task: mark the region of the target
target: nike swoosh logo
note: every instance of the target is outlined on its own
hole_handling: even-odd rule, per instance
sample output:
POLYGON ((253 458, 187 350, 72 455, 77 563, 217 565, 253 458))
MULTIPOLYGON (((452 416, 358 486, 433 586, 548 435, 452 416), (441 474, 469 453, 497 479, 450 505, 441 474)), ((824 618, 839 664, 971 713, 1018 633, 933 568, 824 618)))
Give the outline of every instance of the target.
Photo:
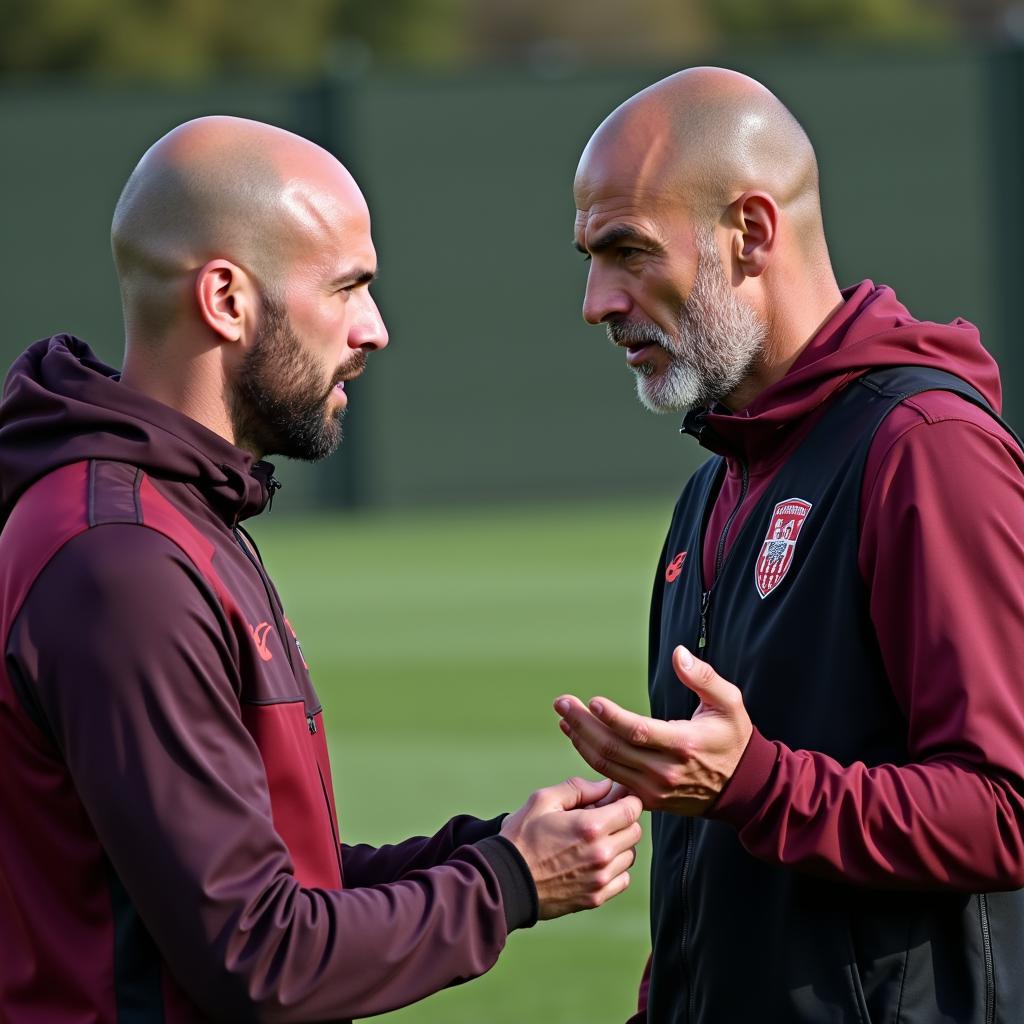
POLYGON ((261 622, 258 626, 254 627, 250 625, 249 628, 255 644, 257 652, 262 661, 272 661, 273 655, 267 645, 272 627, 268 622, 261 622))

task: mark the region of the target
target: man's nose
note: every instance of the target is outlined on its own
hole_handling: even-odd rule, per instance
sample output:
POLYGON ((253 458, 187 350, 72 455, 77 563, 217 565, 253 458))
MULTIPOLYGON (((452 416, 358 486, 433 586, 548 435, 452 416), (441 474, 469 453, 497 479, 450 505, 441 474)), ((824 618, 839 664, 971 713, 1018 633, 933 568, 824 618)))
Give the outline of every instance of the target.
POLYGON ((359 320, 351 332, 349 342, 350 346, 375 351, 386 347, 389 340, 388 332, 375 301, 367 293, 366 298, 366 306, 359 320))
POLYGON ((583 317, 586 322, 595 325, 599 324, 614 316, 622 316, 628 313, 632 303, 628 294, 605 274, 600 273, 595 265, 591 263, 582 310, 583 317))

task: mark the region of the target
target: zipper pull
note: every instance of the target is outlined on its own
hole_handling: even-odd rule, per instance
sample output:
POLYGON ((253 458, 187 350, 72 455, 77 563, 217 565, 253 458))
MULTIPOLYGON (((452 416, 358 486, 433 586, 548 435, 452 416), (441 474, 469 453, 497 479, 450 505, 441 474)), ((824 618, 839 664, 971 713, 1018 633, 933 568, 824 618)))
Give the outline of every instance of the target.
POLYGON ((268 482, 269 498, 267 508, 268 515, 272 510, 273 501, 276 492, 281 489, 283 485, 275 476, 271 475, 268 482))
POLYGON ((711 595, 711 589, 703 593, 701 602, 700 621, 700 631, 697 646, 699 651, 703 651, 707 642, 707 624, 708 612, 711 595))
POLYGON ((311 735, 315 735, 317 732, 317 728, 314 716, 311 714, 307 714, 307 722, 309 731, 311 735))

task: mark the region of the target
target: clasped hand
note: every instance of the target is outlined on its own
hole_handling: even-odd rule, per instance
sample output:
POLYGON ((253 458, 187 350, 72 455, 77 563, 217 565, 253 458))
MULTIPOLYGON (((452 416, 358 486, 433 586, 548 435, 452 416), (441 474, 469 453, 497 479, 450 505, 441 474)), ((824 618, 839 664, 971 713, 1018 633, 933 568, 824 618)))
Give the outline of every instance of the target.
POLYGON ((591 768, 640 798, 645 809, 698 817, 710 807, 734 773, 753 730, 738 687, 719 676, 711 666, 680 646, 674 649, 672 663, 679 680, 701 698, 697 710, 689 720, 664 721, 635 714, 600 696, 585 704, 569 694, 555 700, 555 711, 562 717, 559 725, 591 768))
POLYGON ((564 783, 535 791, 520 809, 506 817, 500 833, 518 848, 529 868, 535 884, 541 919, 553 918, 584 909, 596 908, 627 888, 630 882, 629 869, 635 861, 635 847, 643 834, 638 820, 642 810, 640 801, 636 796, 613 794, 609 780, 591 781, 572 777, 564 783))

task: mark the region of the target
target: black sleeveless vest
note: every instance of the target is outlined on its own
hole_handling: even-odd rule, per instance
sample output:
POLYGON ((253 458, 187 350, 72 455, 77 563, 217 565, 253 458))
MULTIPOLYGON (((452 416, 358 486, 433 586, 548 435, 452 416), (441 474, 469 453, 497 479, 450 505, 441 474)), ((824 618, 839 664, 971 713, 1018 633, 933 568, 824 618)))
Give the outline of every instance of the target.
MULTIPOLYGON (((664 719, 690 718, 698 702, 670 667, 672 649, 682 642, 740 688, 752 720, 767 738, 830 756, 843 764, 907 764, 907 723, 895 700, 878 649, 858 564, 860 491, 865 460, 876 429, 899 401, 926 390, 952 390, 995 415, 975 389, 942 371, 912 367, 880 370, 847 386, 772 481, 737 535, 712 587, 702 579, 703 532, 725 461, 713 457, 692 477, 678 502, 666 544, 663 574, 652 605, 649 689, 653 716, 664 719)), ((661 1024, 930 1024, 941 1021, 986 1024, 1024 1023, 1024 891, 987 894, 874 890, 830 881, 754 858, 742 848, 734 828, 722 822, 653 814, 652 961, 647 1020, 661 1024)))

